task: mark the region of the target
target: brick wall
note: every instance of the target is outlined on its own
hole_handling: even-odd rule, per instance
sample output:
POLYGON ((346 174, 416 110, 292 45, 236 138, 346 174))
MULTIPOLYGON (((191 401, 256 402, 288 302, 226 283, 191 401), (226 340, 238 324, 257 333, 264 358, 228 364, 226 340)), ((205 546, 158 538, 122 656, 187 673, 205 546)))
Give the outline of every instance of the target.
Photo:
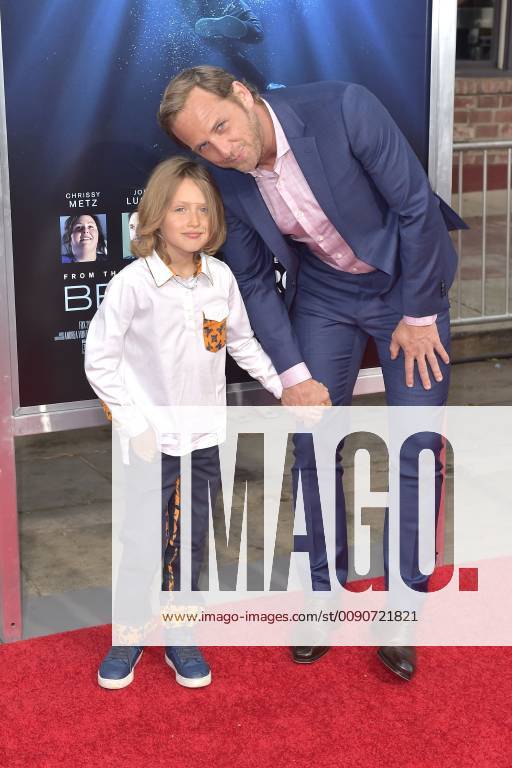
MULTIPOLYGON (((457 77, 455 83, 454 128, 454 141, 503 140, 512 139, 512 77, 457 77)), ((483 156, 481 152, 464 153, 463 191, 474 191, 482 189, 483 173, 483 156)), ((490 151, 488 153, 488 189, 506 189, 507 175, 506 171, 507 151, 490 151)), ((453 180, 453 191, 458 192, 458 153, 454 157, 453 180)))

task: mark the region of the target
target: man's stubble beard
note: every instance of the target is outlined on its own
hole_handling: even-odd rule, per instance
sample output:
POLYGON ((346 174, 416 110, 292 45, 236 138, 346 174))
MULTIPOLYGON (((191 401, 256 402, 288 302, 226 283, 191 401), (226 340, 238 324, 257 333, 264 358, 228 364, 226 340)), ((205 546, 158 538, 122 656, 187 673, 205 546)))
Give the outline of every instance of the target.
POLYGON ((263 138, 261 126, 257 116, 254 112, 247 111, 249 124, 250 138, 251 142, 249 147, 246 143, 246 147, 251 150, 251 154, 255 157, 250 159, 251 161, 249 164, 245 163, 243 168, 237 169, 246 173, 255 169, 260 162, 263 148, 263 138))

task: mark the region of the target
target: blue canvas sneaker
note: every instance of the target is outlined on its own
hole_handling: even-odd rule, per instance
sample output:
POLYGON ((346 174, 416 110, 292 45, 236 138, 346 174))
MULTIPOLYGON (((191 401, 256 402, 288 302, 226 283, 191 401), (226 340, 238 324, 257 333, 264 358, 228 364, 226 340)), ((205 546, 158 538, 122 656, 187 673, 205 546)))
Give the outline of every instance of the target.
POLYGON ((165 650, 165 662, 176 672, 176 681, 184 687, 195 688, 206 686, 211 683, 211 671, 200 650, 194 646, 168 646, 165 650))
POLYGON ((239 19, 234 16, 227 15, 220 17, 214 17, 202 18, 197 21, 195 25, 195 30, 196 34, 204 38, 221 37, 236 39, 240 39, 245 36, 247 29, 246 25, 239 19))
POLYGON ((134 669, 141 657, 143 652, 143 648, 139 646, 113 646, 105 657, 100 666, 98 672, 98 682, 101 687, 109 689, 121 689, 131 684, 134 678, 134 669))

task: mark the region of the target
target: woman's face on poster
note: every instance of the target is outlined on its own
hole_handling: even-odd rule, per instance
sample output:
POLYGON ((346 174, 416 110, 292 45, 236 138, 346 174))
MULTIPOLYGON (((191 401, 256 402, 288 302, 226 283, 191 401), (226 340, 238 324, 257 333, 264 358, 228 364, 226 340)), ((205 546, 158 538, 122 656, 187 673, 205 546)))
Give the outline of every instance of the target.
POLYGON ((77 261, 91 261, 96 260, 96 255, 98 243, 98 229, 94 220, 91 216, 85 214, 79 217, 73 227, 71 234, 71 247, 73 255, 77 261))

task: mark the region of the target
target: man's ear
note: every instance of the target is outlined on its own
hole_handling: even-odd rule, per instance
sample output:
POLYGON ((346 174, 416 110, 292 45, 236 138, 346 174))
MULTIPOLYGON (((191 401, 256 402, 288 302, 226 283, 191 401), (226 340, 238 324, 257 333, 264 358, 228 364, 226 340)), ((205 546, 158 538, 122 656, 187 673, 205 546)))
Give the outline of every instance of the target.
POLYGON ((231 87, 233 95, 241 102, 243 106, 248 107, 252 107, 254 104, 254 98, 249 90, 241 81, 234 80, 231 87))

